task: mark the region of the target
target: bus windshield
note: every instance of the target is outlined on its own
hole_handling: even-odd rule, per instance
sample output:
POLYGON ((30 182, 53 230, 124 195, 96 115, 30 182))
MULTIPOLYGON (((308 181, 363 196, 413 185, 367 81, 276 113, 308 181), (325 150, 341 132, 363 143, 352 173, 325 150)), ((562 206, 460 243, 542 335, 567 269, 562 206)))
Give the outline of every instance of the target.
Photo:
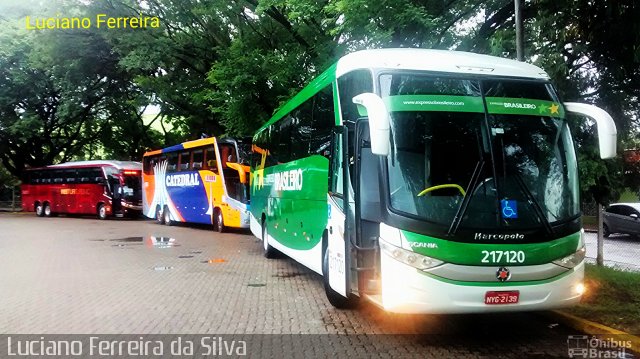
POLYGON ((142 189, 141 178, 140 174, 136 175, 131 175, 125 174, 123 177, 123 194, 126 199, 133 202, 137 202, 142 200, 142 189))
POLYGON ((388 168, 389 202, 391 209, 398 214, 437 224, 450 234, 459 228, 470 229, 491 229, 500 228, 510 230, 528 229, 544 227, 550 229, 553 224, 576 218, 579 213, 577 166, 572 139, 560 104, 549 84, 537 81, 456 79, 404 74, 385 74, 380 77, 382 93, 391 113, 392 150, 387 160, 388 168))

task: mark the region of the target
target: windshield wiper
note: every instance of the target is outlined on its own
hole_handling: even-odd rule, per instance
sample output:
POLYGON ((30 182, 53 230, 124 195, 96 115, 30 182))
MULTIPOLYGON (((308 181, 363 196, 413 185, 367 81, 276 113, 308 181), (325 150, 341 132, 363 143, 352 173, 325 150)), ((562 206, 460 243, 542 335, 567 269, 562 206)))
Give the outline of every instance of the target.
POLYGON ((554 232, 552 227, 550 223, 544 214, 542 208, 529 189, 522 179, 521 175, 517 171, 513 171, 516 181, 522 190, 525 194, 529 202, 534 209, 534 211, 544 226, 548 234, 552 234, 554 232))
POLYGON ((455 215, 451 223, 448 231, 448 235, 455 235, 461 222, 463 217, 468 209, 471 198, 475 195, 474 191, 473 191, 476 187, 485 164, 484 158, 482 158, 476 165, 472 174, 471 180, 466 190, 466 194, 463 199, 462 203, 455 215))

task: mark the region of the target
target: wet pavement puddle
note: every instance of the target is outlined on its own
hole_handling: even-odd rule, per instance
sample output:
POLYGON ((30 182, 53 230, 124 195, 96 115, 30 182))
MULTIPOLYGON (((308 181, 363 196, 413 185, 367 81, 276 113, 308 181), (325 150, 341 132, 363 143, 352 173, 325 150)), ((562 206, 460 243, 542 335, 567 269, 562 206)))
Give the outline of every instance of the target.
POLYGON ((272 277, 283 278, 290 278, 294 277, 301 276, 305 275, 305 273, 278 273, 273 275, 272 276, 272 277))
POLYGON ((144 237, 124 237, 126 238, 111 239, 108 241, 117 242, 124 242, 128 243, 135 242, 143 242, 144 237))
POLYGON ((153 270, 156 271, 163 271, 173 269, 173 267, 171 266, 157 266, 153 267, 153 270))
MULTIPOLYGON (((88 241, 105 242, 103 241, 115 242, 119 242, 119 244, 113 244, 112 247, 118 247, 123 248, 127 246, 145 245, 146 247, 163 249, 168 248, 178 247, 182 245, 176 243, 176 239, 171 237, 159 236, 148 236, 144 237, 140 236, 141 237, 128 237, 113 239, 91 239, 88 241)), ((202 253, 201 252, 191 252, 194 253, 202 253)))
POLYGON ((227 262, 227 260, 222 258, 213 258, 215 259, 204 260, 206 261, 201 261, 201 263, 209 264, 216 263, 222 263, 227 262))

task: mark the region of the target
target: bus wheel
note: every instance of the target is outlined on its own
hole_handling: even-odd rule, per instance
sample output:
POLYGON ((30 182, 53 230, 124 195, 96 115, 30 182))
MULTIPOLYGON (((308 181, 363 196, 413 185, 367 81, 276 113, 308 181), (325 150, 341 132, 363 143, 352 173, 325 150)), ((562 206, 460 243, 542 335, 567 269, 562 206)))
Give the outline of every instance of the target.
POLYGON ((162 224, 164 224, 164 217, 159 205, 156 207, 155 216, 157 223, 162 224))
POLYGON ((351 309, 355 307, 358 303, 358 297, 351 294, 346 298, 339 293, 335 291, 330 287, 329 276, 329 261, 328 248, 324 251, 322 268, 323 276, 323 282, 325 290, 326 295, 329 301, 335 308, 342 309, 351 309))
POLYGON ((44 216, 44 212, 43 205, 40 203, 36 203, 35 208, 35 212, 38 217, 42 217, 44 216))
POLYGON ((224 224, 224 219, 222 213, 220 209, 217 209, 215 213, 216 213, 215 218, 215 227, 218 232, 221 233, 225 232, 226 228, 224 224))
POLYGON ((165 206, 163 212, 163 220, 165 225, 169 226, 173 225, 173 221, 171 219, 170 212, 168 208, 168 207, 165 206))
POLYGON ((100 204, 98 207, 97 211, 98 217, 100 220, 104 220, 107 219, 107 213, 106 208, 104 204, 100 204))
POLYGON ((45 202, 44 205, 43 212, 45 217, 51 217, 52 215, 51 207, 50 207, 49 203, 45 202))
POLYGON ((267 225, 266 221, 264 221, 262 227, 262 232, 263 250, 264 257, 271 259, 276 257, 277 253, 276 249, 271 246, 268 242, 267 238, 268 236, 267 229, 267 225))

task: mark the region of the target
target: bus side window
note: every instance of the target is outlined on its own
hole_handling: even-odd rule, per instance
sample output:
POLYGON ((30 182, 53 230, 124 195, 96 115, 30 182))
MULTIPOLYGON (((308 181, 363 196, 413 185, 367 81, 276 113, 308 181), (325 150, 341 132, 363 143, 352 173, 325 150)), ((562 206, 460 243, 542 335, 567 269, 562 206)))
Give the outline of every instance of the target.
POLYGON ((335 119, 333 95, 333 91, 332 86, 328 86, 313 97, 313 112, 310 132, 314 134, 310 139, 309 150, 311 154, 319 154, 329 159, 331 150, 330 146, 331 144, 332 129, 335 125, 335 119))
POLYGON ((199 170, 203 168, 204 153, 203 149, 197 149, 199 150, 194 150, 192 153, 192 161, 191 170, 199 170))
POLYGON ((96 184, 97 183, 102 183, 104 179, 104 174, 101 168, 91 168, 89 177, 90 179, 90 183, 96 184))
POLYGON ((65 170, 64 173, 64 182, 72 184, 77 182, 77 171, 76 169, 73 169, 69 170, 65 170))
POLYGON ((187 151, 180 153, 179 166, 179 170, 181 171, 185 171, 189 170, 190 166, 191 152, 187 151))
POLYGON ((171 152, 173 153, 168 153, 166 158, 168 163, 167 166, 167 172, 173 172, 177 171, 178 167, 178 163, 179 157, 177 152, 171 152))
POLYGON ((214 147, 213 146, 209 146, 205 148, 204 165, 204 169, 210 170, 216 173, 218 172, 216 156, 214 147))
POLYGON ((64 175, 62 170, 55 170, 53 173, 52 177, 53 179, 53 183, 63 183, 63 177, 64 175))
POLYGON ((352 98, 360 94, 373 91, 373 83, 371 71, 366 70, 357 70, 349 73, 338 79, 339 97, 343 122, 354 121, 361 116, 358 113, 357 105, 353 103, 352 98))
POLYGON ((158 156, 149 156, 144 158, 143 163, 143 170, 144 174, 149 175, 153 175, 154 173, 154 168, 157 161, 158 156))
POLYGON ((90 182, 90 169, 84 168, 79 168, 77 172, 77 182, 80 183, 86 183, 90 182))

